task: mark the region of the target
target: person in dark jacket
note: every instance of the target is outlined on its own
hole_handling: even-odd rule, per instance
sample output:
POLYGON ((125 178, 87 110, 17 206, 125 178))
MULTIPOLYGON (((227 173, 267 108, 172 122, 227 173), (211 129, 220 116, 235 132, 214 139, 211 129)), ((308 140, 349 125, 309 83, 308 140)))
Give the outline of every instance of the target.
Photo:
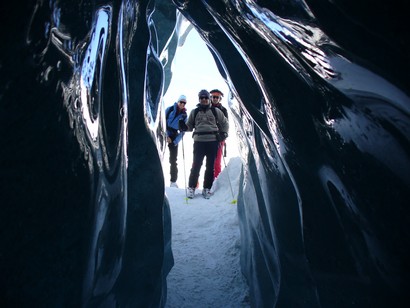
POLYGON ((165 110, 166 120, 166 130, 167 140, 169 152, 170 174, 170 187, 178 187, 177 183, 176 183, 178 176, 177 160, 178 154, 178 144, 182 139, 185 132, 179 131, 179 121, 181 120, 185 122, 187 118, 187 115, 185 107, 187 100, 185 95, 181 95, 176 102, 165 110))
POLYGON ((214 107, 215 115, 211 108, 210 95, 207 90, 201 90, 198 95, 200 102, 195 109, 190 112, 187 122, 181 121, 179 126, 180 130, 187 131, 193 131, 194 144, 193 147, 193 162, 189 178, 187 193, 187 198, 193 198, 195 194, 195 190, 203 160, 206 156, 206 166, 204 178, 202 194, 204 198, 209 199, 211 195, 210 190, 212 186, 214 178, 213 174, 215 159, 217 152, 219 142, 217 139, 217 134, 218 130, 224 134, 227 134, 229 130, 229 124, 222 111, 214 107), (219 124, 219 130, 217 124, 219 124))
MULTIPOLYGON (((221 104, 221 101, 223 96, 223 92, 217 89, 215 89, 210 91, 211 102, 213 107, 218 108, 222 111, 226 118, 228 119, 228 112, 226 108, 221 104)), ((222 156, 226 145, 225 140, 223 140, 219 142, 218 149, 215 161, 214 170, 214 179, 216 179, 220 173, 222 169, 222 156)), ((225 152, 226 154, 226 149, 225 152)))

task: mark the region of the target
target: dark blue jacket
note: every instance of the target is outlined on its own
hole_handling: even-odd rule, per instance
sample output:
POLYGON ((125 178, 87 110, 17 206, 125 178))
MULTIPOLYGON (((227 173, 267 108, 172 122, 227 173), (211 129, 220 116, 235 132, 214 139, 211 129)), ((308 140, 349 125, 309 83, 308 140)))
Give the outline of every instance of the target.
POLYGON ((177 103, 174 103, 173 106, 168 107, 165 111, 165 115, 169 115, 166 120, 166 127, 167 137, 170 137, 172 141, 173 139, 173 144, 176 145, 179 143, 182 138, 184 134, 184 132, 179 132, 179 127, 178 123, 180 119, 183 119, 186 123, 187 117, 186 108, 182 109, 177 115, 178 108, 177 103))

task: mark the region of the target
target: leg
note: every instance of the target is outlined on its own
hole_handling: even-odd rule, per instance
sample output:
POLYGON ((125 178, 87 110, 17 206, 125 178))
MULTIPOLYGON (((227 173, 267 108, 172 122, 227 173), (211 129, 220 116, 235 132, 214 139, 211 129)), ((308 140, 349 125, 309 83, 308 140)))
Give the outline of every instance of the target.
POLYGON ((220 141, 222 142, 219 142, 217 153, 215 161, 214 170, 214 179, 216 179, 220 173, 222 168, 221 167, 222 158, 222 154, 224 146, 225 141, 220 141))
POLYGON ((214 168, 215 160, 217 153, 219 141, 212 141, 210 142, 206 142, 207 146, 206 151, 206 168, 204 178, 204 183, 203 187, 209 189, 211 188, 213 183, 214 177, 214 168))
POLYGON ((203 161, 205 154, 205 149, 204 144, 206 144, 206 142, 194 142, 193 157, 193 162, 189 178, 189 181, 188 186, 194 188, 195 188, 197 184, 200 171, 203 161))
POLYGON ((178 177, 177 159, 178 153, 178 145, 174 146, 173 144, 169 144, 168 146, 169 150, 169 154, 170 172, 170 181, 175 183, 178 177))

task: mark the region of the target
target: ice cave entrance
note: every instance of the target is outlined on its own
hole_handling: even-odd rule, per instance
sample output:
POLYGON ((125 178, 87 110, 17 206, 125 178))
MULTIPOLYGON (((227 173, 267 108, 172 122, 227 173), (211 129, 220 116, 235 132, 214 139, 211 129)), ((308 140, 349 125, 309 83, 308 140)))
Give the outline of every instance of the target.
MULTIPOLYGON (((223 92, 224 96, 221 102, 228 110, 229 87, 220 74, 210 51, 196 30, 192 28, 182 46, 178 46, 171 66, 172 78, 168 88, 163 97, 163 106, 164 110, 175 103, 180 95, 184 94, 187 98, 186 108, 188 116, 190 111, 195 108, 198 101, 198 92, 202 89, 206 89, 209 91, 216 88, 223 92)), ((178 186, 184 188, 185 184, 184 177, 187 182, 192 161, 192 146, 193 142, 191 133, 187 133, 184 138, 184 152, 185 160, 183 160, 182 146, 179 147, 178 156, 178 178, 177 182, 178 186), (185 174, 184 176, 183 163, 185 162, 185 174)), ((227 142, 227 157, 224 159, 227 165, 230 158, 239 156, 238 152, 234 120, 230 116, 230 128, 229 139, 227 142)), ((170 184, 168 149, 166 149, 163 164, 164 176, 166 185, 170 184)), ((202 185, 204 169, 204 163, 203 165, 199 179, 200 188, 202 185)), ((230 99, 230 105, 234 101, 230 99)))
MULTIPOLYGON (((174 259, 174 265, 167 277, 168 294, 166 307, 178 307, 181 303, 181 298, 189 300, 192 307, 199 306, 228 306, 248 307, 244 304, 248 295, 248 288, 240 270, 240 236, 236 204, 232 201, 237 199, 239 183, 239 176, 242 164, 239 156, 234 122, 231 114, 229 137, 226 142, 227 154, 222 163, 222 172, 214 183, 216 189, 211 199, 207 200, 200 195, 202 188, 205 164, 202 165, 197 193, 194 199, 187 199, 185 191, 192 162, 193 144, 192 133, 186 133, 178 148, 178 188, 170 187, 169 160, 169 151, 167 146, 162 161, 167 197, 170 205, 172 225, 172 247, 174 259)), ((178 46, 171 67, 172 79, 162 101, 164 110, 178 100, 179 95, 185 94, 187 98, 186 108, 188 115, 198 104, 198 92, 202 89, 211 90, 217 88, 224 93, 222 104, 229 110, 228 106, 233 103, 229 98, 229 88, 219 72, 212 56, 205 43, 195 29, 191 29, 182 46, 178 46)))

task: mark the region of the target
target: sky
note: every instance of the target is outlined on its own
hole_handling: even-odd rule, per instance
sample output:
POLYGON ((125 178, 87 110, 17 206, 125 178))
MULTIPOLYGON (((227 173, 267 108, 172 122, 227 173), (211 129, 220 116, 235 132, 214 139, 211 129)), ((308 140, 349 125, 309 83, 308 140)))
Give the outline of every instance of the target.
POLYGON ((178 48, 174 59, 171 68, 173 74, 171 83, 167 91, 164 96, 164 106, 168 107, 178 100, 178 97, 182 94, 187 95, 187 103, 186 107, 188 111, 193 110, 198 102, 198 92, 204 88, 209 91, 216 88, 220 90, 224 93, 225 101, 225 106, 227 105, 226 100, 228 96, 228 86, 220 75, 213 58, 206 45, 202 40, 197 31, 193 29, 190 32, 183 46, 178 48))
MULTIPOLYGON (((230 120, 230 132, 227 141, 227 154, 222 163, 222 172, 216 180, 211 190, 213 194, 210 199, 204 199, 201 195, 205 162, 201 170, 198 187, 194 199, 187 199, 185 190, 192 162, 193 144, 192 133, 186 133, 178 149, 178 188, 170 187, 169 160, 169 152, 167 147, 163 160, 163 168, 166 187, 165 192, 170 204, 172 227, 172 247, 175 264, 167 278, 168 294, 166 308, 213 307, 250 307, 249 301, 248 288, 240 269, 240 237, 236 199, 239 188, 239 179, 242 163, 238 153, 235 129, 231 115, 230 120)), ((187 114, 199 103, 197 93, 202 89, 211 90, 218 87, 225 95, 221 102, 227 108, 228 86, 219 74, 212 56, 196 31, 192 30, 182 48, 178 47, 172 66, 173 76, 168 90, 164 97, 164 107, 171 106, 182 93, 187 96, 187 114)))

